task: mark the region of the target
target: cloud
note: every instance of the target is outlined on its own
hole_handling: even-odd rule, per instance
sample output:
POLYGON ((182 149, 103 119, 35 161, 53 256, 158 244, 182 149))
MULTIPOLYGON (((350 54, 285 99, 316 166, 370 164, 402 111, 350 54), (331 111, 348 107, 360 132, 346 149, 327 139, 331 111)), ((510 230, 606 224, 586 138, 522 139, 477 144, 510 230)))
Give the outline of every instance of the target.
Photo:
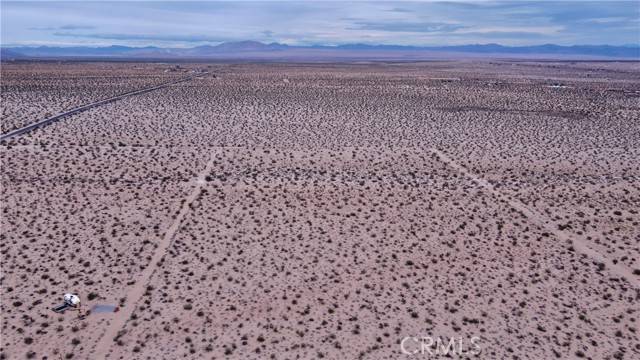
POLYGON ((633 18, 618 16, 620 17, 611 17, 591 18, 582 20, 583 22, 588 23, 604 24, 617 23, 621 23, 636 22, 639 20, 633 18))
POLYGON ((251 39, 296 44, 337 44, 356 43, 418 45, 444 45, 490 41, 510 45, 533 45, 547 42, 565 45, 580 44, 622 44, 637 43, 640 24, 640 8, 635 1, 498 1, 366 1, 348 2, 326 1, 254 1, 248 2, 214 1, 121 1, 116 4, 102 1, 2 1, 0 43, 5 44, 65 42, 83 44, 115 44, 142 46, 170 43, 174 46, 190 46, 194 44, 251 39))
POLYGON ((70 30, 89 30, 97 28, 95 26, 83 25, 77 25, 69 24, 67 25, 58 26, 36 27, 32 27, 28 28, 29 30, 44 31, 49 31, 70 30))
POLYGON ((485 26, 467 27, 454 32, 458 34, 497 34, 502 33, 527 34, 552 35, 561 32, 565 28, 562 26, 553 25, 551 26, 485 26))
POLYGON ((392 32, 406 32, 429 33, 433 33, 452 32, 464 28, 464 26, 457 24, 434 22, 379 22, 357 21, 353 25, 347 29, 352 30, 370 30, 392 32))
POLYGON ((477 32, 457 33, 453 33, 448 35, 460 38, 465 38, 474 37, 480 39, 489 40, 493 39, 494 41, 498 40, 513 39, 544 39, 549 37, 545 34, 530 32, 508 31, 491 31, 489 32, 477 32))
POLYGON ((138 34, 116 33, 100 33, 84 34, 72 32, 56 32, 52 35, 64 37, 87 38, 109 40, 122 40, 126 41, 131 40, 166 41, 194 43, 199 42, 219 42, 228 41, 233 39, 217 36, 201 35, 197 34, 189 35, 173 35, 151 34, 138 34))
POLYGON ((398 7, 387 10, 388 12, 405 13, 410 13, 414 12, 413 10, 404 8, 396 8, 398 7))
POLYGON ((59 27, 60 30, 80 30, 91 29, 95 29, 95 26, 81 25, 64 25, 59 27))

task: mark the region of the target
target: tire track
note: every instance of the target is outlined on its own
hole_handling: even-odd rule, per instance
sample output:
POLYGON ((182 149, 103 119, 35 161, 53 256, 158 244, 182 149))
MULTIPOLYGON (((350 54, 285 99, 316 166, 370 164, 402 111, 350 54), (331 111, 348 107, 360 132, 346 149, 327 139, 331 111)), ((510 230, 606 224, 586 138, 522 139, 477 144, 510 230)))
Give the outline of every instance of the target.
POLYGON ((106 359, 109 355, 109 351, 114 343, 114 340, 125 326, 136 308, 160 262, 165 255, 167 250, 172 244, 174 236, 178 231, 183 220, 186 215, 190 210, 190 206, 200 193, 203 184, 206 183, 205 176, 209 174, 212 168, 215 156, 212 154, 203 171, 198 175, 195 186, 189 195, 185 200, 178 214, 171 225, 166 232, 148 265, 142 272, 139 278, 134 285, 126 294, 128 305, 115 314, 104 333, 96 344, 91 355, 91 359, 106 359))
POLYGON ((487 190, 494 196, 504 201, 512 207, 524 214, 528 219, 554 235, 562 241, 571 243, 577 252, 579 252, 605 265, 605 269, 614 274, 624 279, 636 288, 640 288, 640 280, 637 276, 633 274, 632 270, 620 263, 616 264, 597 251, 589 247, 589 243, 583 239, 575 236, 563 230, 560 230, 553 226, 552 220, 543 214, 534 210, 518 200, 504 194, 497 190, 488 181, 466 169, 466 168, 453 160, 437 148, 430 148, 431 152, 437 156, 442 161, 449 166, 487 190))

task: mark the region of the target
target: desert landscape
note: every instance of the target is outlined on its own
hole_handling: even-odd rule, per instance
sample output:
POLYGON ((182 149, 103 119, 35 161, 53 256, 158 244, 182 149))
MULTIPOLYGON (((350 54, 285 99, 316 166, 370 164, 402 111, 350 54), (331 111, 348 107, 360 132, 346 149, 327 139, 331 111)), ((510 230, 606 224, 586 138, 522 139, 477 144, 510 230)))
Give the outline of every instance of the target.
POLYGON ((1 292, 0 359, 411 359, 434 358, 528 359, 640 359, 640 63, 632 61, 543 61, 475 60, 378 63, 198 63, 39 61, 4 62, 1 67, 1 134, 89 103, 165 83, 169 85, 97 106, 0 142, 2 204, 0 222, 1 292), (88 315, 52 312, 65 293, 78 294, 88 315), (460 347, 444 355, 438 341, 425 345, 424 338, 460 342, 460 347), (194 72, 201 75, 176 84, 194 72))

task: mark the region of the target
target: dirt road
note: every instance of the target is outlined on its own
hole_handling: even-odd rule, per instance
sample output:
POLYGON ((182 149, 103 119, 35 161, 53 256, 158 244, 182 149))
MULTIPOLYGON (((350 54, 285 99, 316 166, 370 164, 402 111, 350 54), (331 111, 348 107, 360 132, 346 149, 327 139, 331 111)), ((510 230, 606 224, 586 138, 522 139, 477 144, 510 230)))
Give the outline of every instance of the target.
POLYGON ((205 178, 210 172, 213 165, 214 157, 212 154, 205 168, 198 176, 192 191, 183 203, 181 209, 171 225, 167 230, 162 240, 156 250, 149 264, 142 272, 137 282, 131 287, 126 295, 128 305, 114 315, 105 331, 99 341, 94 348, 92 359, 106 359, 109 355, 109 351, 115 343, 114 339, 125 326, 136 308, 160 262, 165 255, 172 242, 175 235, 180 228, 182 222, 186 215, 190 211, 190 206, 198 196, 204 183, 206 183, 205 178))
POLYGON ((616 264, 606 257, 588 246, 587 240, 573 235, 554 226, 552 221, 545 215, 532 209, 520 201, 499 191, 484 179, 468 170, 463 166, 459 164, 438 149, 432 147, 431 151, 443 162, 463 175, 471 179, 487 190, 495 197, 504 201, 517 210, 526 216, 529 220, 553 234, 560 240, 564 242, 570 242, 576 251, 581 253, 604 265, 606 270, 626 280, 636 288, 640 288, 640 280, 637 276, 633 274, 632 270, 620 263, 616 264))

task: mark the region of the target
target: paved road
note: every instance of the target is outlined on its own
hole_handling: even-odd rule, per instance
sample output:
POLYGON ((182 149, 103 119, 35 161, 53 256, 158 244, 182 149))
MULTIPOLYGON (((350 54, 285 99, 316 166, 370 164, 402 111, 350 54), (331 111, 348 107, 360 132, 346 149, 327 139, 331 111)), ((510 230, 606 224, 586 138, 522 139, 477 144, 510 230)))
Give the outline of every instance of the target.
POLYGON ((31 124, 11 131, 5 134, 0 134, 0 141, 6 141, 41 127, 45 126, 62 119, 63 118, 99 106, 113 102, 128 97, 142 94, 166 87, 172 85, 188 81, 208 74, 208 72, 201 73, 177 80, 172 81, 151 87, 136 90, 122 94, 106 99, 87 104, 36 122, 31 124))

